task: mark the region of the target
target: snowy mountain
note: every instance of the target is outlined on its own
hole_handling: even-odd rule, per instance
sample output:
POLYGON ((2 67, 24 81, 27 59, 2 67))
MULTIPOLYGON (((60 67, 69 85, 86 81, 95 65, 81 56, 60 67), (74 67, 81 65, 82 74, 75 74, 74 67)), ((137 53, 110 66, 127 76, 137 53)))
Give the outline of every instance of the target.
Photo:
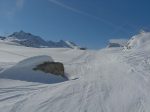
POLYGON ((23 32, 25 31, 21 31, 19 32, 15 32, 7 37, 0 37, 1 40, 9 41, 10 42, 14 42, 27 47, 43 48, 45 47, 50 48, 48 47, 53 48, 80 48, 80 47, 73 43, 74 42, 60 40, 59 42, 47 41, 43 40, 41 37, 33 35, 34 34, 23 32))
POLYGON ((113 39, 109 40, 109 43, 107 47, 109 48, 112 47, 123 47, 127 45, 127 40, 125 39, 113 39))
POLYGON ((134 49, 139 48, 146 46, 145 47, 148 45, 149 45, 150 41, 150 32, 142 32, 139 34, 134 36, 128 41, 127 48, 129 49, 136 48, 134 49))
POLYGON ((55 43, 57 47, 71 48, 77 49, 76 48, 78 49, 81 48, 74 43, 70 41, 66 41, 60 40, 60 41, 55 43))
POLYGON ((43 39, 38 36, 35 36, 29 33, 25 33, 24 31, 19 31, 21 32, 16 32, 11 35, 10 34, 6 40, 13 42, 19 43, 21 45, 28 47, 40 47, 38 48, 43 47, 48 47, 48 46, 47 42, 43 40, 43 39))
POLYGON ((83 51, 83 50, 63 48, 41 48, 34 48, 30 47, 18 46, 11 44, 0 42, 0 110, 3 112, 150 112, 150 44, 150 33, 146 32, 141 34, 136 35, 129 41, 130 49, 126 49, 126 50, 114 47, 106 48, 99 50, 89 50, 83 51), (41 72, 35 73, 31 68, 36 65, 44 61, 53 61, 63 63, 65 69, 65 73, 69 80, 63 80, 62 77, 53 77, 52 74, 46 74, 41 72), (51 82, 53 78, 54 78, 55 82, 51 82))
POLYGON ((2 40, 6 39, 6 37, 0 36, 0 40, 2 40))

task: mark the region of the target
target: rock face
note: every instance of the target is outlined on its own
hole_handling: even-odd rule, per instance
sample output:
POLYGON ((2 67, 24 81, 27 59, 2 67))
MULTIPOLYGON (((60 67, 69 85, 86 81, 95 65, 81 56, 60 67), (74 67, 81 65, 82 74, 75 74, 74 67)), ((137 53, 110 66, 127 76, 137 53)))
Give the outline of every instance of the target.
POLYGON ((45 62, 43 63, 38 65, 32 70, 37 70, 42 71, 46 73, 51 73, 51 74, 64 76, 64 67, 62 63, 58 62, 45 62))

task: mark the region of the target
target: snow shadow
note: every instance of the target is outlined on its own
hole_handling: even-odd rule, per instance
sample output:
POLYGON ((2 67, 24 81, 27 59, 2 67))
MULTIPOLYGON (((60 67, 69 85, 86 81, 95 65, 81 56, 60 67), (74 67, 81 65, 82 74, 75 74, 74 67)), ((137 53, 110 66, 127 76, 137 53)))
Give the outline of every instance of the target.
POLYGON ((39 64, 44 62, 45 61, 53 61, 51 57, 47 56, 35 56, 37 57, 32 57, 24 60, 20 62, 14 66, 4 71, 0 74, 0 78, 10 79, 17 80, 25 81, 30 82, 35 82, 49 84, 58 83, 63 82, 68 80, 67 77, 62 76, 60 75, 56 75, 48 73, 45 73, 41 71, 37 71, 33 70, 34 67, 39 64))

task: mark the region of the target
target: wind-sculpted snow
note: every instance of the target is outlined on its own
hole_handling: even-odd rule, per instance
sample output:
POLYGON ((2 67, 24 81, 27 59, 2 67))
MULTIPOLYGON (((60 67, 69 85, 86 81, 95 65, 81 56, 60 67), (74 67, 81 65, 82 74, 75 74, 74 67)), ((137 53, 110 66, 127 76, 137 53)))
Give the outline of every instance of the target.
MULTIPOLYGON (((148 48, 150 48, 150 43, 148 44, 145 43, 146 47, 141 47, 141 49, 124 50, 121 48, 110 48, 94 51, 86 50, 86 51, 67 49, 47 49, 49 48, 38 49, 18 47, 11 45, 0 45, 0 51, 3 46, 3 52, 0 52, 1 55, 7 55, 6 57, 2 57, 3 59, 3 66, 1 66, 2 69, 6 67, 8 63, 8 59, 10 63, 12 58, 15 54, 20 54, 26 56, 26 57, 15 55, 18 56, 18 61, 26 59, 29 57, 41 55, 47 55, 52 57, 56 61, 62 62, 64 65, 66 73, 70 80, 65 82, 49 84, 44 84, 36 82, 31 82, 0 78, 0 109, 4 112, 150 112, 150 106, 149 108, 150 100, 150 53, 148 48), (5 60, 7 60, 5 67, 4 65, 5 60), (12 53, 6 53, 5 51, 10 52, 12 53)), ((25 70, 26 76, 29 70, 25 70)), ((12 62, 17 62, 17 58, 16 60, 12 62)), ((14 71, 10 71, 11 74, 14 71)))
POLYGON ((148 49, 150 49, 149 45, 150 41, 150 32, 142 32, 139 34, 134 36, 129 40, 128 45, 127 47, 130 48, 142 48, 145 49, 142 47, 148 47, 148 49))
POLYGON ((21 67, 24 66, 22 67, 27 66, 33 66, 34 67, 44 62, 48 62, 46 61, 51 62, 55 61, 49 56, 43 55, 39 55, 41 56, 36 56, 29 58, 26 59, 18 63, 17 66, 21 67))
POLYGON ((0 74, 0 78, 12 79, 25 81, 32 82, 47 83, 51 84, 49 83, 56 83, 66 81, 66 79, 61 76, 57 76, 55 75, 37 71, 33 70, 37 65, 48 61, 48 62, 52 62, 54 60, 51 57, 47 56, 35 56, 37 57, 32 57, 24 60, 20 62, 14 66, 6 70, 0 74))

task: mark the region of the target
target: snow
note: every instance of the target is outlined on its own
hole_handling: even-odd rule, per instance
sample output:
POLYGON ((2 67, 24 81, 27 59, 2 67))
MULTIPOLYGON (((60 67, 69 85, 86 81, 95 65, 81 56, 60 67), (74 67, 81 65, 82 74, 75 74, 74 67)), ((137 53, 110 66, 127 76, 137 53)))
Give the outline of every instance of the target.
POLYGON ((34 71, 33 69, 38 65, 48 61, 51 62, 53 61, 51 57, 47 56, 34 56, 36 57, 32 57, 24 60, 20 62, 14 66, 2 72, 2 75, 1 73, 0 78, 12 79, 25 81, 32 82, 47 83, 51 84, 49 83, 54 83, 63 82, 67 80, 61 76, 57 76, 52 74, 50 74, 38 71, 34 71))
POLYGON ((74 43, 69 41, 65 41, 65 42, 69 47, 70 45, 70 48, 78 49, 81 48, 74 43))
POLYGON ((142 32, 139 34, 134 36, 129 40, 128 45, 127 47, 130 48, 140 48, 145 46, 145 48, 148 44, 149 46, 150 40, 150 32, 142 32))
POLYGON ((51 62, 53 62, 53 59, 49 56, 44 55, 40 56, 36 56, 29 58, 26 59, 22 61, 17 64, 18 67, 20 67, 24 66, 22 67, 27 66, 28 67, 29 66, 33 66, 34 67, 38 65, 43 63, 44 62, 48 62, 46 61, 51 62))
MULTIPOLYGON (((150 48, 149 33, 145 33, 134 36, 140 41, 133 44, 139 47, 133 47, 129 50, 123 50, 123 48, 107 48, 99 50, 88 50, 84 51, 76 49, 60 48, 29 48, 12 45, 4 43, 0 43, 0 66, 2 71, 0 75, 2 75, 5 73, 8 75, 16 74, 23 76, 31 76, 31 77, 28 79, 32 81, 24 80, 17 80, 13 78, 17 76, 10 77, 9 79, 0 78, 0 109, 4 112, 70 112, 149 112, 150 110, 149 103, 150 105, 150 54, 149 50, 150 48), (23 70, 19 64, 24 65, 28 64, 27 60, 33 60, 35 56, 40 56, 34 59, 39 59, 39 63, 40 62, 48 59, 64 63, 66 73, 69 78, 69 81, 65 81, 54 83, 46 83, 38 81, 34 81, 36 77, 32 78, 31 70, 27 65, 23 70)), ((35 61, 34 62, 29 64, 33 66, 35 61)), ((38 75, 38 73, 33 73, 33 75, 38 75)), ((39 78, 42 79, 44 74, 39 78)))
POLYGON ((123 47, 127 45, 127 40, 125 39, 110 39, 109 42, 108 47, 123 47))

